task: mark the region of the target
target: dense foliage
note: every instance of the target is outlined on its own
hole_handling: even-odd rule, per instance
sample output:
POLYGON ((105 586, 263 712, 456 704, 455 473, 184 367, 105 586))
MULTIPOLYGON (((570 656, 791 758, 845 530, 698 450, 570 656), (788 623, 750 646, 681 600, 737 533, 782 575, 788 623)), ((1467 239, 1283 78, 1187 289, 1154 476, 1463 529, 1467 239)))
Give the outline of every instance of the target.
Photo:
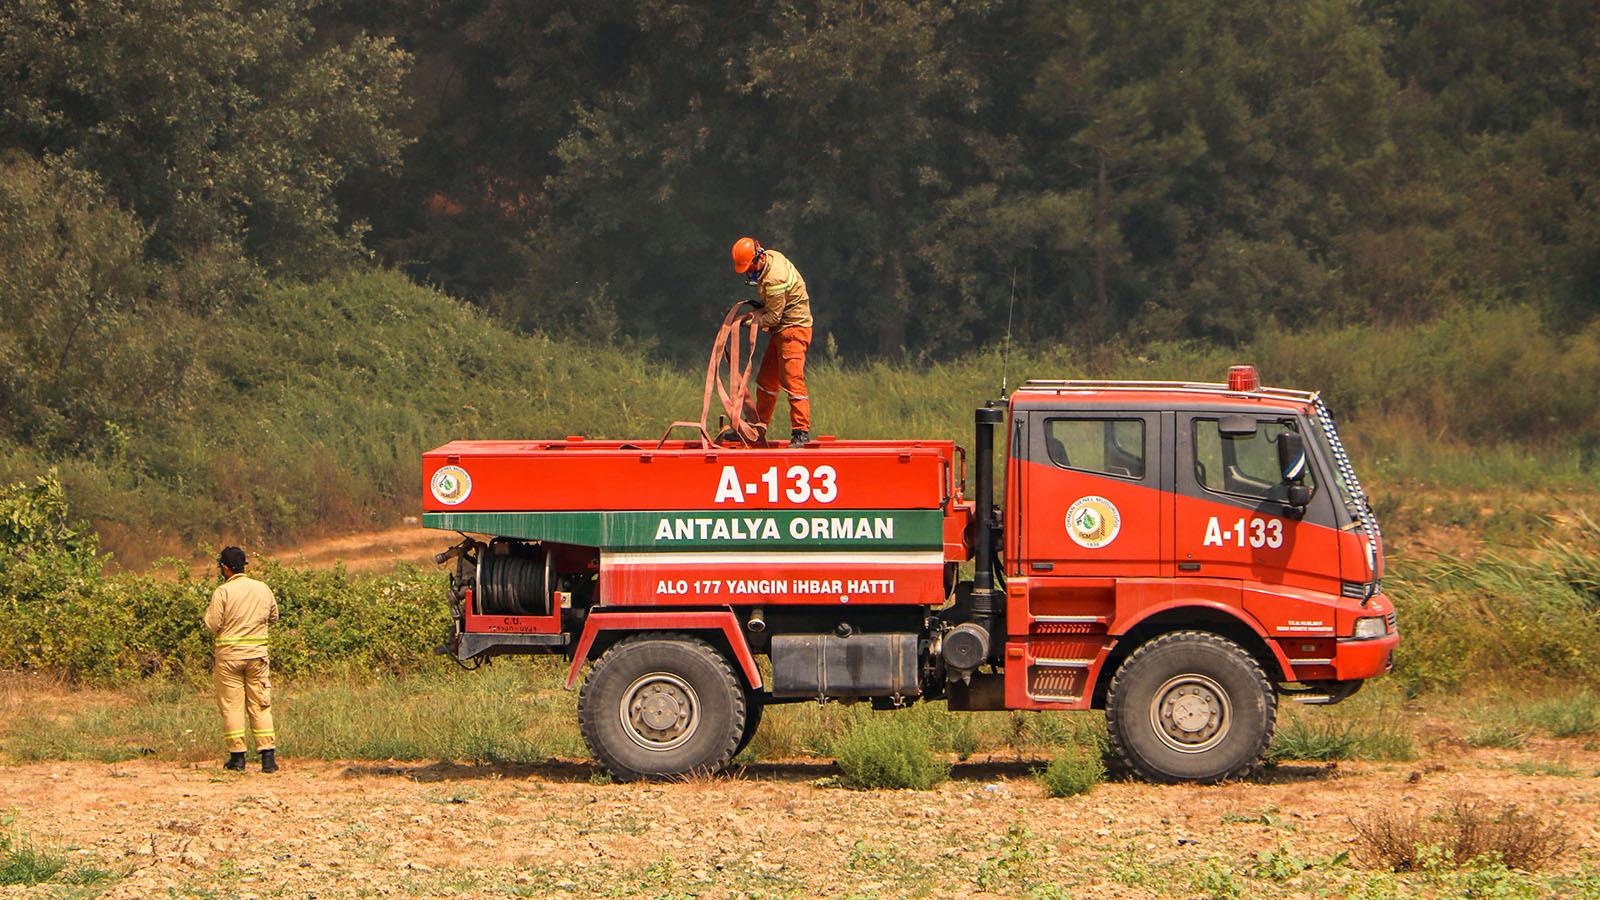
MULTIPOLYGON (((1466 303, 1529 302, 1564 329, 1600 313, 1600 9, 1586 0, 1478 4, 1452 0, 1159 0, 1083 6, 1032 0, 732 3, 408 0, 383 6, 279 0, 141 0, 80 4, 25 0, 0 10, 0 185, 25 195, 42 180, 73 187, 27 210, 98 223, 82 236, 126 262, 131 245, 160 266, 137 277, 123 264, 91 283, 106 317, 140 306, 209 310, 247 305, 261 275, 322 274, 371 251, 530 330, 645 339, 674 354, 694 351, 737 285, 725 258, 731 238, 749 231, 791 252, 812 286, 822 328, 847 358, 959 352, 999 338, 1014 294, 1018 332, 1031 342, 1085 342, 1113 335, 1240 340, 1273 323, 1419 321, 1466 303)), ((5 252, 0 265, 51 271, 47 261, 5 252)))
POLYGON ((1395 458, 1426 437, 1539 455, 1544 474, 1591 471, 1600 448, 1600 208, 1600 7, 1578 0, 1509 4, 1436 0, 1164 1, 1076 6, 1032 0, 730 3, 406 0, 381 7, 312 0, 128 0, 82 3, 21 0, 0 9, 0 479, 31 478, 55 465, 76 509, 131 562, 225 539, 261 541, 367 524, 414 508, 417 452, 450 438, 569 434, 645 437, 697 408, 696 357, 738 282, 728 271, 727 244, 745 231, 792 252, 814 291, 820 330, 812 359, 820 431, 849 435, 966 434, 970 404, 993 391, 1010 300, 1015 301, 1015 374, 1210 378, 1237 359, 1258 361, 1269 381, 1325 388, 1357 438, 1395 458))
POLYGON ((791 253, 812 286, 821 324, 847 356, 939 353, 998 338, 1014 290, 1019 331, 1033 341, 1092 340, 1111 334, 1239 339, 1272 321, 1417 321, 1465 302, 1530 301, 1567 324, 1600 312, 1600 141, 1599 8, 1586 0, 1478 4, 1451 0, 1142 0, 1136 3, 1064 4, 1033 0, 960 3, 785 0, 768 4, 523 0, 468 4, 412 1, 378 11, 344 10, 357 26, 389 30, 417 59, 409 85, 415 134, 399 183, 366 180, 349 193, 385 255, 430 281, 489 304, 528 328, 624 333, 693 348, 737 285, 726 270, 726 245, 748 231, 791 253))

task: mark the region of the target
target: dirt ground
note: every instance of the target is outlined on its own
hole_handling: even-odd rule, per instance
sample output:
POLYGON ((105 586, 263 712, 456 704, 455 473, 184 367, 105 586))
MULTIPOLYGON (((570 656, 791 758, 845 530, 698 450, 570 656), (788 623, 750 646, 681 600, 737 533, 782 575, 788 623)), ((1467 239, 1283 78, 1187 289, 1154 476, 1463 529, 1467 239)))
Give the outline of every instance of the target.
POLYGON ((1051 800, 1028 775, 1035 762, 1000 759, 956 765, 952 780, 934 791, 849 791, 831 785, 832 766, 816 762, 764 764, 730 776, 665 785, 597 784, 588 764, 558 762, 537 766, 288 761, 277 775, 223 773, 215 763, 40 763, 0 769, 0 811, 9 810, 17 830, 66 852, 73 863, 118 873, 101 896, 135 897, 584 896, 1345 896, 1357 891, 1410 894, 1407 883, 1362 867, 1352 822, 1382 808, 1431 810, 1465 797, 1515 803, 1569 828, 1572 848, 1553 870, 1581 875, 1581 894, 1600 860, 1600 752, 1563 741, 1559 756, 1580 775, 1521 775, 1513 765, 1531 754, 1507 751, 1434 752, 1416 763, 1279 766, 1253 782, 1207 787, 1108 782, 1087 796, 1051 800))

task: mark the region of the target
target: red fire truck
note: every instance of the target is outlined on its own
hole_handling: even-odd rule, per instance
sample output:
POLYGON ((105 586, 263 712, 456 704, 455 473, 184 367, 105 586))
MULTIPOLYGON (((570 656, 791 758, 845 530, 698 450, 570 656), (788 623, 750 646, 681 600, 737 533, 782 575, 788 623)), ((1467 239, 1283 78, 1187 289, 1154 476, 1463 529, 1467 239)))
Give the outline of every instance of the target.
POLYGON ((1389 667, 1398 638, 1393 607, 1381 589, 1384 566, 1379 528, 1325 405, 1315 393, 1260 387, 1251 367, 1234 367, 1227 383, 1030 381, 1006 400, 977 408, 970 495, 966 453, 952 441, 819 439, 799 449, 688 441, 632 442, 585 440, 455 441, 423 455, 424 525, 464 535, 439 561, 456 560, 450 595, 456 625, 443 651, 466 665, 504 654, 565 654, 569 689, 592 662, 577 702, 582 734, 600 764, 620 779, 667 776, 722 767, 751 739, 768 704, 868 700, 878 709, 942 699, 954 710, 1104 710, 1114 750, 1133 771, 1150 780, 1208 782, 1243 776, 1258 765, 1269 743, 1280 698, 1334 704, 1389 667), (1004 505, 995 504, 995 428, 1004 428, 1004 505))

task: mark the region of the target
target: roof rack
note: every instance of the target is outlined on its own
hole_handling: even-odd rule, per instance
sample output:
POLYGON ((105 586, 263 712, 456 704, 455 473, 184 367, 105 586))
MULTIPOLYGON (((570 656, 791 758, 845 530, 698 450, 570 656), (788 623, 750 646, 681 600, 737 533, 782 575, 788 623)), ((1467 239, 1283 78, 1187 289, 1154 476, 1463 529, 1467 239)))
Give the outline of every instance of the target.
POLYGON ((1153 389, 1178 390, 1239 395, 1244 394, 1259 394, 1311 402, 1318 396, 1318 392, 1264 387, 1249 392, 1231 391, 1225 383, 1165 381, 1066 379, 1030 379, 1024 382, 1022 389, 1063 390, 1098 389, 1123 389, 1132 390, 1153 389))

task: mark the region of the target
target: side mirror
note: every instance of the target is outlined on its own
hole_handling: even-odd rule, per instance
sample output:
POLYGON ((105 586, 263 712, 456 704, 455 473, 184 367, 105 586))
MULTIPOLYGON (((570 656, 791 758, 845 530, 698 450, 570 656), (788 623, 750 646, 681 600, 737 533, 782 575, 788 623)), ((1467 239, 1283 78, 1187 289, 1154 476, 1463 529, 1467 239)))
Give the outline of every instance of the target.
POLYGON ((1279 435, 1276 441, 1278 460, 1283 482, 1298 482, 1305 472, 1307 463, 1303 438, 1298 432, 1286 431, 1279 435))
POLYGON ((1257 421, 1253 417, 1241 415, 1228 415, 1222 417, 1218 423, 1218 430, 1221 435, 1229 437, 1247 437, 1255 435, 1257 431, 1257 421))
POLYGON ((1282 481, 1287 485, 1285 504, 1297 508, 1305 508, 1309 503, 1313 494, 1312 488, 1304 483, 1307 461, 1304 439, 1300 433, 1292 431, 1286 431, 1278 436, 1276 443, 1282 481))

